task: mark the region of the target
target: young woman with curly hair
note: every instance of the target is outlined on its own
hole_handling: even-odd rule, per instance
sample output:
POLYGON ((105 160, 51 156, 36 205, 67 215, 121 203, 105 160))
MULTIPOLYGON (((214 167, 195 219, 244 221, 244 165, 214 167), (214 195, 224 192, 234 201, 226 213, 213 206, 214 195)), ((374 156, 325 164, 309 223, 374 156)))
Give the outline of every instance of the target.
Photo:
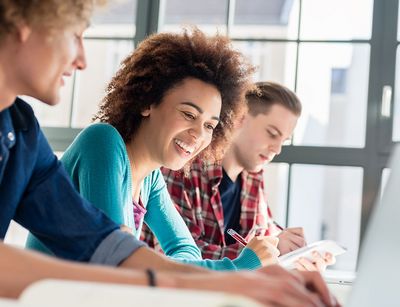
POLYGON ((122 63, 122 67, 108 86, 108 91, 95 118, 102 122, 90 126, 81 133, 65 153, 62 160, 75 185, 82 195, 102 210, 117 223, 124 225, 139 238, 143 221, 153 230, 165 254, 180 261, 219 270, 255 269, 276 261, 277 252, 275 238, 255 239, 236 259, 202 260, 201 254, 185 224, 172 202, 159 168, 163 166, 173 169, 180 169, 199 153, 210 159, 218 158, 229 137, 235 120, 245 107, 244 94, 254 68, 246 62, 240 53, 232 49, 229 39, 221 36, 208 37, 196 29, 191 32, 186 31, 182 34, 156 34, 143 41, 133 53, 122 63))

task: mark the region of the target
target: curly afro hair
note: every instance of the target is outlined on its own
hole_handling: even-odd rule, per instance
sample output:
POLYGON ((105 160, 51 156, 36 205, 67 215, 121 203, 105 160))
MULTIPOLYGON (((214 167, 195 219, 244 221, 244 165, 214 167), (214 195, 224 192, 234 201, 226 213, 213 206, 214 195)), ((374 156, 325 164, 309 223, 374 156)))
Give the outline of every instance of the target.
POLYGON ((171 33, 161 33, 152 35, 139 44, 138 48, 122 62, 122 66, 107 87, 107 93, 100 106, 100 110, 92 119, 111 124, 118 130, 125 142, 131 141, 140 126, 143 118, 140 112, 152 105, 159 105, 167 91, 178 85, 186 78, 196 78, 202 81, 215 86, 221 94, 222 102, 220 121, 215 130, 210 145, 201 153, 202 157, 210 161, 214 161, 221 158, 236 120, 246 111, 245 94, 251 83, 251 77, 255 69, 244 57, 241 53, 233 49, 229 38, 219 35, 209 37, 199 30, 195 28, 179 34, 171 33))

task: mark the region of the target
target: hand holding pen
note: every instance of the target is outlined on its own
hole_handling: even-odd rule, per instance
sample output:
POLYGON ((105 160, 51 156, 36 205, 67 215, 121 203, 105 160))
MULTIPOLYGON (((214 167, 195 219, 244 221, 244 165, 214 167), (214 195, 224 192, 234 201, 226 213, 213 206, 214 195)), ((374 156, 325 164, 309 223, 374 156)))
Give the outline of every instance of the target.
POLYGON ((227 232, 230 235, 239 243, 247 248, 252 250, 256 254, 260 261, 262 266, 265 266, 278 263, 279 249, 278 251, 277 247, 279 240, 278 238, 269 236, 260 236, 254 237, 248 242, 238 233, 232 229, 228 229, 227 232))
POLYGON ((270 224, 269 222, 269 227, 255 227, 250 231, 249 236, 254 235, 258 232, 264 233, 268 230, 270 234, 279 238, 278 250, 279 249, 281 256, 289 252, 293 251, 306 245, 306 241, 304 235, 304 231, 302 227, 285 228, 278 224, 276 221, 271 219, 270 224), (280 231, 276 231, 277 228, 280 231))
POLYGON ((299 248, 303 247, 306 245, 306 241, 304 235, 304 231, 302 227, 294 227, 292 228, 287 228, 282 230, 277 236, 278 237, 280 241, 279 242, 278 249, 280 250, 281 254, 282 255, 295 250, 299 248))

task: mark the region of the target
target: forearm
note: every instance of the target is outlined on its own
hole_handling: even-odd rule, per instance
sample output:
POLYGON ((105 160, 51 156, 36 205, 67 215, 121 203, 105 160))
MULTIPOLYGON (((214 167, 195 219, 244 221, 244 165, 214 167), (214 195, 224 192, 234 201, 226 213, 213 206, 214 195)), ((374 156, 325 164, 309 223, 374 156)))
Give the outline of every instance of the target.
POLYGON ((206 273, 209 271, 203 268, 184 264, 173 261, 163 255, 158 253, 153 250, 146 247, 142 247, 133 254, 124 260, 120 265, 121 268, 138 269, 143 269, 150 268, 155 270, 168 271, 187 273, 199 272, 200 273, 206 273))
POLYGON ((147 278, 143 271, 131 271, 118 269, 59 260, 33 252, 19 249, 0 243, 0 278, 0 297, 17 297, 27 286, 36 281, 48 278, 91 281, 108 282, 142 285, 147 285, 147 278))
MULTIPOLYGON (((19 249, 0 243, 0 281, 0 297, 16 297, 28 286, 32 283, 39 280, 49 278, 105 282, 120 283, 140 285, 148 285, 147 277, 142 271, 117 269, 101 266, 84 264, 58 260, 54 258, 42 255, 37 253, 19 249)), ((207 270, 197 267, 177 263, 170 260, 164 256, 153 251, 146 247, 141 247, 121 263, 120 267, 141 270, 151 268, 158 271, 169 271, 185 273, 194 272, 198 272, 207 273, 207 270)), ((175 280, 166 276, 167 274, 158 273, 157 282, 158 286, 165 287, 175 287, 175 280)))

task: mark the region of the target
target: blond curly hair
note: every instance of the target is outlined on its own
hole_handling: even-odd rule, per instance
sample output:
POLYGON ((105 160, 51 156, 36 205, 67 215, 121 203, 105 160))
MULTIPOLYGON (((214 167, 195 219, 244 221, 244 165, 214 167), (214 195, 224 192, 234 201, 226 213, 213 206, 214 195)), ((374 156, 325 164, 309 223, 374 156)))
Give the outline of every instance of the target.
POLYGON ((48 29, 52 29, 63 28, 78 22, 88 22, 95 6, 104 4, 107 0, 0 0, 0 43, 6 35, 16 30, 19 24, 25 24, 32 27, 42 27, 48 29))

